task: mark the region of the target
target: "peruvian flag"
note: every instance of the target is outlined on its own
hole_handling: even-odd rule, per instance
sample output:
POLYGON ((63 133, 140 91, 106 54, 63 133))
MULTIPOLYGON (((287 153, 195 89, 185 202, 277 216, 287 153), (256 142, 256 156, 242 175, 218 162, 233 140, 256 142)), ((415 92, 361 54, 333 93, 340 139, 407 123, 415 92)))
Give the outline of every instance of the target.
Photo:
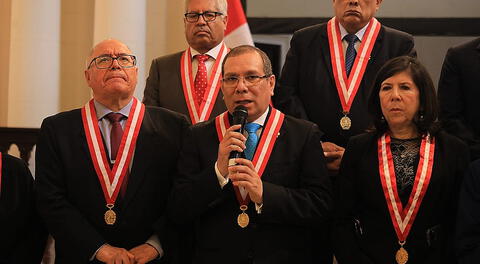
POLYGON ((228 0, 228 20, 227 27, 225 33, 225 42, 228 48, 233 48, 242 45, 249 45, 253 46, 253 42, 252 38, 240 0, 228 0))

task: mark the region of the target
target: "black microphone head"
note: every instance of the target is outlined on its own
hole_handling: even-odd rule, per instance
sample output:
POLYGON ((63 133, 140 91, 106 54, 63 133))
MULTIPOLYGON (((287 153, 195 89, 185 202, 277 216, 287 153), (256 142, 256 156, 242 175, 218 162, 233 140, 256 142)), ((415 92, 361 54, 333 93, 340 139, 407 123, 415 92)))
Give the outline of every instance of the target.
POLYGON ((234 110, 233 114, 233 123, 234 125, 238 124, 242 124, 242 126, 243 126, 248 116, 248 111, 246 107, 242 105, 238 105, 234 110))

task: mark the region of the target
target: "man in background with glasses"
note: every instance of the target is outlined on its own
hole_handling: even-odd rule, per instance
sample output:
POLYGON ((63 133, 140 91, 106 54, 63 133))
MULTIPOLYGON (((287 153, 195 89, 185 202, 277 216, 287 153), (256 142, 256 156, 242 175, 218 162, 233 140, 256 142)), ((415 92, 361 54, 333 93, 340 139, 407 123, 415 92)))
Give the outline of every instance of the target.
POLYGON ((314 123, 284 115, 269 105, 274 91, 275 81, 270 60, 264 52, 252 46, 241 46, 232 49, 223 62, 223 79, 222 90, 228 111, 211 120, 193 126, 185 137, 185 142, 179 161, 179 175, 172 194, 170 211, 171 218, 179 224, 193 221, 195 225, 194 263, 264 264, 319 263, 316 239, 317 228, 329 217, 332 205, 331 188, 320 144, 320 132, 314 123), (238 132, 240 125, 233 125, 235 112, 248 112, 243 134, 238 132), (242 153, 241 158, 230 159, 230 153, 242 153))
POLYGON ((176 168, 176 163, 181 143, 181 137, 188 124, 186 117, 168 110, 155 107, 146 107, 133 96, 137 81, 138 70, 135 57, 126 45, 116 40, 104 40, 94 47, 88 59, 85 78, 93 93, 93 97, 83 108, 61 113, 47 118, 43 122, 36 151, 36 177, 38 209, 55 241, 56 263, 160 263, 169 263, 174 253, 170 248, 171 227, 167 226, 166 205, 176 168))
POLYGON ((143 102, 147 105, 160 106, 189 116, 193 124, 207 120, 225 111, 225 107, 220 90, 221 76, 220 69, 222 61, 228 50, 223 41, 227 23, 227 0, 186 0, 184 20, 186 39, 189 45, 187 50, 153 59, 146 83, 143 102))

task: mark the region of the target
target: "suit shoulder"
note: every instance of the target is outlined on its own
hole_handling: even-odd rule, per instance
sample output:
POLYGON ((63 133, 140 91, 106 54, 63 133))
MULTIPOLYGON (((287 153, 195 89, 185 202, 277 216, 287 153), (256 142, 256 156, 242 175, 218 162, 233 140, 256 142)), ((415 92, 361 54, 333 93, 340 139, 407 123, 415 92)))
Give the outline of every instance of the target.
POLYGON ((466 52, 467 53, 470 51, 475 53, 477 52, 476 49, 480 48, 480 37, 474 39, 464 42, 463 42, 450 48, 449 49, 449 53, 458 53, 462 54, 466 52))
POLYGON ((162 107, 152 106, 146 106, 146 110, 152 117, 154 119, 160 118, 163 119, 181 122, 189 122, 185 120, 188 120, 186 116, 182 114, 162 107))
POLYGON ((304 135, 306 136, 313 135, 319 138, 318 140, 320 141, 321 134, 320 130, 316 124, 310 121, 302 119, 287 115, 285 115, 284 124, 289 133, 299 136, 304 135))
POLYGON ((170 54, 169 54, 155 58, 153 61, 153 62, 158 64, 161 63, 166 63, 168 62, 180 60, 181 56, 183 53, 183 51, 182 51, 174 53, 170 54))
POLYGON ((385 32, 385 36, 391 37, 399 39, 409 40, 413 40, 413 36, 410 34, 406 32, 402 31, 392 28, 385 26, 381 26, 383 27, 385 32))
POLYGON ((191 126, 191 128, 193 131, 197 131, 208 130, 212 128, 212 127, 215 128, 216 126, 215 122, 216 118, 212 118, 212 119, 202 122, 197 123, 191 126))
POLYGON ((316 35, 324 31, 326 32, 326 23, 321 23, 323 24, 318 24, 302 28, 294 32, 293 37, 294 38, 302 38, 300 39, 307 38, 311 38, 316 35))
POLYGON ((2 167, 9 168, 9 170, 25 170, 27 167, 26 163, 22 160, 16 157, 10 155, 6 153, 2 153, 2 167))
POLYGON ((448 133, 444 131, 441 131, 435 136, 439 143, 443 144, 447 147, 456 149, 456 151, 461 151, 466 153, 469 152, 468 146, 460 139, 459 138, 448 133))
POLYGON ((303 119, 298 118, 285 114, 285 120, 291 124, 292 125, 302 127, 315 127, 318 126, 314 123, 310 121, 303 119))
POLYGON ((44 124, 49 123, 61 123, 70 122, 73 120, 78 120, 81 116, 81 109, 73 109, 73 110, 61 112, 54 115, 48 117, 43 120, 43 122, 44 124))
POLYGON ((374 141, 376 142, 378 138, 378 136, 376 132, 368 132, 353 136, 349 139, 347 147, 351 148, 354 147, 360 147, 362 148, 370 144, 374 141))

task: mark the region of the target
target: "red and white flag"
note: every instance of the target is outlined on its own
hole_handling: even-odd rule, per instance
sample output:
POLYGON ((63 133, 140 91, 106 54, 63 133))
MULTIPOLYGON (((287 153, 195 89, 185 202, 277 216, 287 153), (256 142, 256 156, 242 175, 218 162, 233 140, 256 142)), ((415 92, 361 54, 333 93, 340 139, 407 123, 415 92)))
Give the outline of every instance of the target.
POLYGON ((249 45, 254 46, 253 42, 249 27, 248 26, 245 14, 240 0, 228 0, 228 20, 227 27, 225 33, 225 42, 228 48, 233 48, 242 45, 249 45))

